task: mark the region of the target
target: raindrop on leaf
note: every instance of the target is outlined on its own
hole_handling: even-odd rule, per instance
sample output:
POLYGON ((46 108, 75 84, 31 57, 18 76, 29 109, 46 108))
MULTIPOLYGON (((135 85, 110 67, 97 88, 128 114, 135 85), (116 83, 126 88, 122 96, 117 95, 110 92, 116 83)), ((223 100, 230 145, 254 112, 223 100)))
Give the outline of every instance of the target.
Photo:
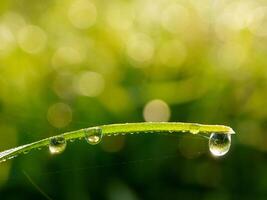
POLYGON ((50 139, 49 149, 52 154, 57 154, 61 153, 65 150, 67 143, 64 137, 60 136, 56 136, 58 137, 54 137, 50 139))
POLYGON ((98 127, 91 129, 85 129, 85 138, 88 143, 92 145, 96 145, 96 144, 100 143, 100 142, 102 138, 102 129, 98 127))
POLYGON ((222 156, 226 154, 229 150, 231 145, 231 135, 229 134, 223 134, 213 133, 210 135, 209 142, 209 149, 211 153, 215 156, 222 156))

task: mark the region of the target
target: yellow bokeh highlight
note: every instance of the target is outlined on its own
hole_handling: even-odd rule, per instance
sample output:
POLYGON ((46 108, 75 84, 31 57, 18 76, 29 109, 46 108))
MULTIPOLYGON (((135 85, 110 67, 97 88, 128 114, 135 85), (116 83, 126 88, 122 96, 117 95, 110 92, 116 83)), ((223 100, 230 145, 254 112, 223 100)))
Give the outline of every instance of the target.
POLYGON ((185 33, 187 29, 188 31, 190 20, 190 16, 189 12, 187 8, 177 3, 173 3, 175 4, 169 4, 163 11, 161 15, 162 15, 161 22, 163 28, 172 33, 180 33, 182 32, 185 33))
POLYGON ((12 49, 14 49, 16 43, 15 38, 13 34, 9 28, 4 25, 1 25, 0 23, 0 55, 3 54, 9 53, 12 49))
POLYGON ((251 23, 250 27, 249 27, 252 32, 256 35, 258 36, 265 37, 267 36, 267 6, 260 6, 262 7, 257 7, 253 12, 253 19, 254 19, 253 23, 251 23))
POLYGON ((69 19, 73 26, 80 29, 86 29, 90 27, 95 24, 97 16, 97 11, 95 5, 91 2, 87 0, 75 0, 71 5, 69 9, 68 14, 69 19))
POLYGON ((126 45, 127 45, 127 52, 130 58, 135 61, 141 63, 150 61, 153 57, 154 53, 154 44, 152 40, 148 35, 141 33, 136 33, 138 34, 133 34, 129 39, 126 45))
POLYGON ((63 99, 68 99, 74 96, 74 89, 73 87, 74 77, 71 73, 65 72, 61 73, 59 73, 55 78, 53 82, 53 89, 57 96, 63 99))
POLYGON ((95 97, 101 94, 104 89, 105 85, 105 81, 102 75, 96 72, 91 71, 87 71, 82 73, 77 77, 76 86, 75 88, 78 94, 85 96, 91 97, 95 97))
POLYGON ((72 120, 72 110, 70 106, 64 103, 59 102, 61 103, 56 103, 50 106, 47 113, 47 118, 50 124, 53 126, 57 128, 63 128, 67 126, 72 120))
POLYGON ((61 66, 73 65, 78 64, 82 62, 82 57, 80 53, 77 49, 70 47, 59 47, 55 52, 52 58, 52 65, 56 68, 57 68, 61 66))
POLYGON ((33 54, 41 52, 45 48, 47 40, 47 38, 46 34, 40 27, 33 25, 27 25, 20 29, 18 33, 18 43, 22 50, 28 53, 33 54))
POLYGON ((169 120, 170 118, 171 112, 169 107, 167 103, 162 100, 158 99, 154 99, 156 100, 149 101, 145 106, 143 112, 143 114, 145 121, 150 122, 165 122, 169 120))
POLYGON ((11 11, 6 12, 2 17, 2 20, 3 24, 4 24, 9 27, 9 28, 15 36, 16 34, 17 36, 18 31, 23 27, 26 25, 25 18, 24 20, 23 16, 18 13, 11 11))
POLYGON ((112 3, 111 3, 107 6, 106 15, 106 19, 109 26, 117 30, 122 31, 126 31, 130 30, 133 26, 133 24, 135 16, 132 8, 130 4, 126 3, 120 3, 119 5, 115 5, 112 3))

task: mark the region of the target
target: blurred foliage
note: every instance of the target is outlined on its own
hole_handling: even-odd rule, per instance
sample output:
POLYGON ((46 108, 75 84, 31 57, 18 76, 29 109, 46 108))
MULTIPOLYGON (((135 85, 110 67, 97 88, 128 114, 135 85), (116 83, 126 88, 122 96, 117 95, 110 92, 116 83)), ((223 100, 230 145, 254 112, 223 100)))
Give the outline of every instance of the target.
POLYGON ((84 142, 70 143, 63 155, 52 157, 45 149, 0 165, 0 199, 46 199, 36 186, 53 199, 108 199, 112 200, 137 199, 264 199, 267 194, 267 155, 266 134, 267 108, 265 104, 265 95, 267 91, 267 2, 263 0, 205 0, 201 1, 185 0, 63 0, 59 1, 5 0, 0 3, 0 150, 6 149, 66 131, 102 124, 125 122, 150 121, 179 121, 221 124, 231 125, 238 133, 233 138, 232 150, 222 159, 212 158, 209 154, 206 140, 192 136, 159 136, 152 135, 124 137, 107 137, 100 145, 91 147, 84 142))

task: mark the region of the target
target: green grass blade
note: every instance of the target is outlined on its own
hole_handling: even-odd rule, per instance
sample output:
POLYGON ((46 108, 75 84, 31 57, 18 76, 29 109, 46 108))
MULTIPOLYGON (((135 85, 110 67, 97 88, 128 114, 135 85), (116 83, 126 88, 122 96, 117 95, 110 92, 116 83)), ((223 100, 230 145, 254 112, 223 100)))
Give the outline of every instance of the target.
POLYGON ((73 140, 85 137, 85 134, 91 134, 91 130, 95 130, 97 128, 102 130, 103 136, 114 136, 120 134, 143 133, 148 133, 146 132, 152 133, 169 132, 173 133, 188 132, 193 134, 197 134, 202 133, 210 134, 214 132, 222 134, 235 134, 232 128, 227 126, 221 125, 206 125, 194 123, 170 122, 144 122, 140 123, 133 123, 115 124, 105 125, 94 127, 87 128, 65 133, 55 136, 47 138, 28 144, 20 146, 1 152, 0 153, 0 163, 13 158, 19 155, 19 154, 28 153, 30 150, 44 148, 42 147, 47 147, 50 143, 51 138, 55 137, 60 136, 64 137, 66 141, 73 140))

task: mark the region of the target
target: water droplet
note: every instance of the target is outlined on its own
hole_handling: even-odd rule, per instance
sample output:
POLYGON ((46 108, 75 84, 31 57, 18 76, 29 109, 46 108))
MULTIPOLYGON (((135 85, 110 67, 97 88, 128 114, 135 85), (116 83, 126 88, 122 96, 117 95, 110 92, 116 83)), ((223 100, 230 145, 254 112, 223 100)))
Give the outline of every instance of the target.
POLYGON ((194 129, 196 130, 194 130, 189 131, 193 134, 197 134, 201 131, 194 129))
POLYGON ((30 150, 26 150, 22 152, 24 153, 22 154, 28 154, 30 150))
POLYGON ((14 158, 18 156, 16 155, 6 158, 9 160, 14 158))
POLYGON ((49 149, 52 154, 57 154, 62 153, 65 149, 67 144, 65 138, 61 136, 56 136, 58 137, 54 137, 50 139, 49 149))
POLYGON ((193 134, 197 134, 201 131, 199 130, 200 128, 199 124, 193 123, 189 126, 189 132, 193 134))
POLYGON ((102 129, 98 127, 94 128, 86 129, 85 130, 86 133, 85 138, 88 143, 92 145, 96 145, 96 144, 100 143, 100 142, 102 138, 102 129))
POLYGON ((211 153, 215 156, 222 156, 226 154, 229 150, 231 145, 231 135, 229 134, 223 134, 213 133, 210 135, 209 142, 209 149, 211 153))

